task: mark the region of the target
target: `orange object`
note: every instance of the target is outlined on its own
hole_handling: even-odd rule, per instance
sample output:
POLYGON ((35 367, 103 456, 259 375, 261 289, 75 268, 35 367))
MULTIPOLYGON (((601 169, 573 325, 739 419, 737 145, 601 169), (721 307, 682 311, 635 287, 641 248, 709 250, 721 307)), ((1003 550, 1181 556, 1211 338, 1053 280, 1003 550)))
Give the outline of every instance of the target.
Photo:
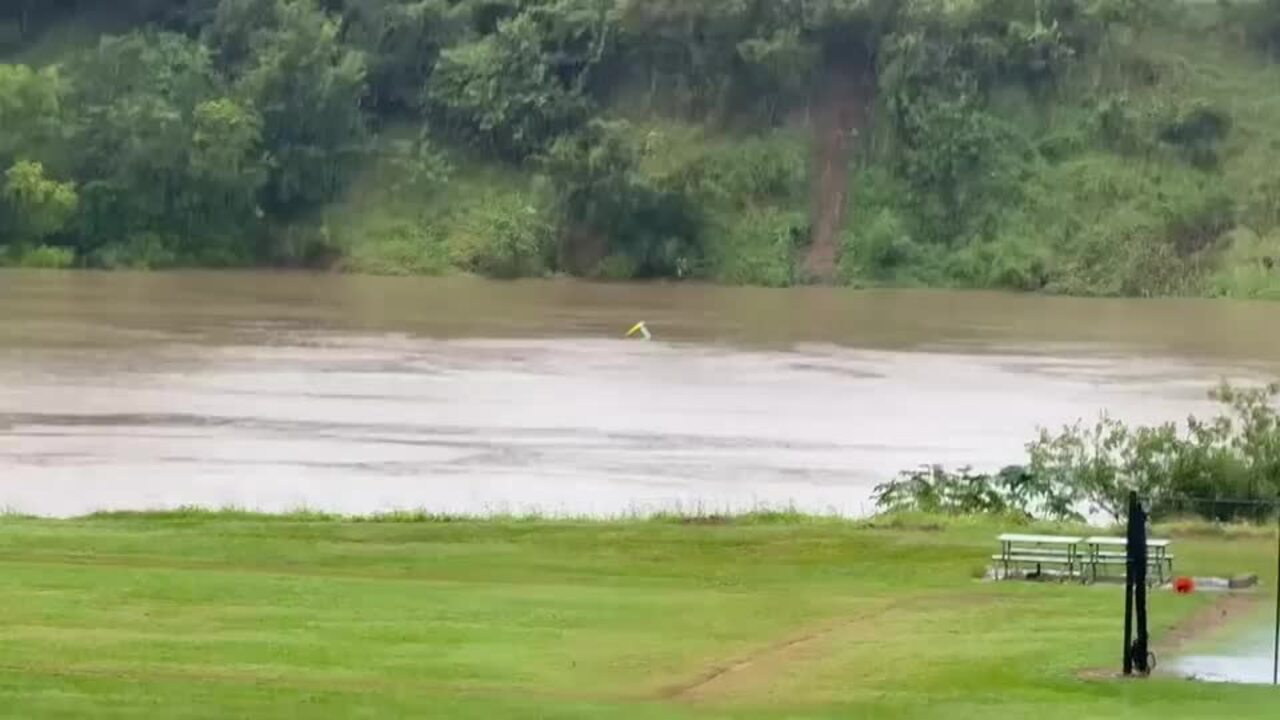
POLYGON ((1195 583, 1193 579, 1188 577, 1180 577, 1174 580, 1173 585, 1174 590, 1179 594, 1191 594, 1195 589, 1195 583))

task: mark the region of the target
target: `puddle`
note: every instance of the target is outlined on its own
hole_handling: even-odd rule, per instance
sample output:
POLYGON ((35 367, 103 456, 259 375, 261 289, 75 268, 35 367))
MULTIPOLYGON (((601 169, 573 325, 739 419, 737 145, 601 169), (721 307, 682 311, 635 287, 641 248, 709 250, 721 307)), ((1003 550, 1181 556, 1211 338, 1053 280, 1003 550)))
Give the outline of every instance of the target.
POLYGON ((1270 685, 1274 682, 1275 662, 1274 617, 1271 610, 1251 616, 1245 625, 1227 629, 1218 637, 1192 647, 1186 652, 1173 658, 1162 672, 1191 680, 1215 683, 1258 684, 1270 685))
POLYGON ((1176 674, 1187 679, 1206 682, 1248 684, 1273 684, 1273 660, 1270 649, 1263 655, 1239 657, 1225 656, 1191 656, 1178 659, 1173 669, 1176 674))

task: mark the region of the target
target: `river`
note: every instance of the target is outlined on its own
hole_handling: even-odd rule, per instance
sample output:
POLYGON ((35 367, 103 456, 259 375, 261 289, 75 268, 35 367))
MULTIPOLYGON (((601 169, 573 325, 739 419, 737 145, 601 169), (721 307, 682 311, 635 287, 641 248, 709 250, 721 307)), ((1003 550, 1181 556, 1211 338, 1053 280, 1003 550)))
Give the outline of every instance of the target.
POLYGON ((1089 300, 965 292, 736 289, 689 285, 609 285, 567 281, 491 282, 472 279, 402 279, 266 272, 76 273, 0 271, 0 509, 49 516, 71 516, 98 510, 204 506, 279 511, 306 509, 365 514, 403 508, 459 513, 628 514, 658 511, 720 512, 783 507, 850 515, 867 514, 872 487, 903 469, 929 462, 992 468, 1018 461, 1035 428, 1095 417, 1103 408, 1126 420, 1163 421, 1206 409, 1205 391, 1222 377, 1267 378, 1280 364, 1280 305, 1191 300, 1089 300), (639 319, 649 322, 655 342, 626 341, 620 336, 639 319))

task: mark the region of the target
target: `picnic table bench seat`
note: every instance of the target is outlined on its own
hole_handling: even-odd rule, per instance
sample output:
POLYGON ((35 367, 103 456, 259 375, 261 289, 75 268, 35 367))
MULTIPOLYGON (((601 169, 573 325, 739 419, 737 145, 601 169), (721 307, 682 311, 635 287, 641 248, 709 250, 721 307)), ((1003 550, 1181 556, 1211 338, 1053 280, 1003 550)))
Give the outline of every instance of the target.
POLYGON ((1035 574, 1044 575, 1045 566, 1052 566, 1064 577, 1079 576, 1082 572, 1081 557, 1078 551, 1083 538, 1077 537, 1009 533, 1000 536, 1001 552, 992 558, 1003 565, 1005 577, 1009 576, 1013 569, 1031 565, 1035 567, 1035 574))
MULTIPOLYGON (((1065 579, 1070 578, 1097 581, 1100 575, 1105 575, 1108 568, 1127 565, 1127 538, 1108 536, 1087 537, 1006 533, 998 537, 1002 550, 991 559, 1000 564, 1007 578, 1014 569, 1031 565, 1035 565, 1035 574, 1043 576, 1046 566, 1052 566, 1065 579)), ((1161 584, 1173 575, 1174 555, 1168 551, 1172 541, 1157 539, 1148 540, 1148 562, 1153 578, 1161 584)))

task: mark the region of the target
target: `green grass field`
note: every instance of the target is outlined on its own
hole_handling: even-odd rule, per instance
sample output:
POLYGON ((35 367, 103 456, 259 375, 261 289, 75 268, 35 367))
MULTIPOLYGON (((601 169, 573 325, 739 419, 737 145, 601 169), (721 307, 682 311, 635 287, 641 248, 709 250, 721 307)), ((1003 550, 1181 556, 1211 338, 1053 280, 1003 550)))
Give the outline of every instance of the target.
MULTIPOLYGON (((479 521, 363 522, 225 514, 176 513, 50 521, 8 517, 0 526, 0 716, 52 718, 338 717, 745 718, 1137 718, 1274 717, 1280 695, 1267 688, 1211 686, 1170 679, 1135 682, 1083 680, 1080 671, 1114 666, 1119 649, 1122 593, 1117 587, 985 583, 975 580, 1001 526, 985 522, 881 526, 784 517, 701 524, 674 520, 591 522, 495 520, 479 521)), ((1233 537, 1182 538, 1175 544, 1183 573, 1266 571, 1274 565, 1274 535, 1256 533, 1233 537)), ((1209 606, 1210 597, 1157 594, 1151 602, 1156 643, 1174 623, 1209 606)))

